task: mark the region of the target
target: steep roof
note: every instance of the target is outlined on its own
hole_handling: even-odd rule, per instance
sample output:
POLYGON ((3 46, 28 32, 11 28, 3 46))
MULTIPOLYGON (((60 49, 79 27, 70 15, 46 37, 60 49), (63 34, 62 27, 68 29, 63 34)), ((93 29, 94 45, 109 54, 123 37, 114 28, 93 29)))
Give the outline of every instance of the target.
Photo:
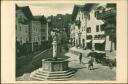
POLYGON ((74 5, 73 11, 72 14, 72 19, 73 21, 76 17, 79 10, 79 9, 83 7, 83 5, 74 5))
POLYGON ((76 20, 75 19, 79 10, 84 11, 88 11, 89 12, 93 6, 97 4, 98 3, 88 3, 84 5, 74 5, 74 8, 72 14, 72 20, 76 20))
POLYGON ((16 10, 22 10, 24 14, 29 20, 33 19, 33 16, 29 7, 30 6, 19 7, 17 4, 16 6, 16 10))

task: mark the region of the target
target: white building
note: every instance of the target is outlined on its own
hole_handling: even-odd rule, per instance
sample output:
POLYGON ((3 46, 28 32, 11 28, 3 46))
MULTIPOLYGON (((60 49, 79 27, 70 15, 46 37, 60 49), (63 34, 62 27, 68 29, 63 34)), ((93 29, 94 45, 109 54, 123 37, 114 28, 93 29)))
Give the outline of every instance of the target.
POLYGON ((92 47, 95 51, 95 49, 98 50, 105 50, 105 43, 104 45, 105 41, 105 32, 102 26, 104 23, 102 20, 97 20, 96 15, 96 9, 98 5, 96 3, 95 5, 91 5, 93 6, 91 7, 89 12, 88 15, 89 15, 87 21, 87 30, 86 28, 87 34, 87 38, 89 35, 92 36, 92 39, 90 39, 87 39, 86 43, 89 44, 90 41, 91 43, 91 40, 92 40, 92 47))
POLYGON ((101 20, 97 20, 95 10, 96 12, 96 6, 97 8, 98 4, 86 4, 84 5, 75 5, 73 11, 72 16, 73 16, 72 20, 73 18, 74 23, 71 27, 74 25, 75 25, 75 32, 74 30, 75 36, 75 44, 77 44, 78 42, 79 46, 81 46, 83 48, 87 48, 97 50, 104 50, 105 48, 105 37, 104 33, 105 34, 104 30, 102 26, 105 23, 101 20))

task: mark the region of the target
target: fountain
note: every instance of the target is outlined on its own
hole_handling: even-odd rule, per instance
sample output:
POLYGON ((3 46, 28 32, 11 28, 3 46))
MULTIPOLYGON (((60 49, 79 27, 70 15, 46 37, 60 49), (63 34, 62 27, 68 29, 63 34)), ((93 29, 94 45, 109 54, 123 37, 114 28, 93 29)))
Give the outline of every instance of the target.
POLYGON ((64 58, 60 58, 60 50, 61 52, 60 47, 61 49, 60 45, 61 45, 60 41, 61 43, 59 33, 55 32, 54 31, 52 35, 53 39, 53 43, 52 41, 53 49, 53 58, 42 59, 42 67, 34 71, 30 74, 30 78, 34 79, 35 80, 67 80, 74 75, 75 71, 69 68, 68 65, 69 61, 68 60, 64 58))

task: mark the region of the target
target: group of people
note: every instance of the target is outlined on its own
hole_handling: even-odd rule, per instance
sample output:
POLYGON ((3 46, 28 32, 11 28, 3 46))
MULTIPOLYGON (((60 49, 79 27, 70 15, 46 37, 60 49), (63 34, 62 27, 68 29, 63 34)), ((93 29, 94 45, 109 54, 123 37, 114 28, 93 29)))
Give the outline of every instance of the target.
MULTIPOLYGON (((95 58, 91 57, 88 62, 88 68, 89 70, 93 70, 93 67, 94 59, 95 58)), ((80 53, 79 57, 79 61, 81 65, 82 63, 82 57, 83 59, 82 53, 80 53)))

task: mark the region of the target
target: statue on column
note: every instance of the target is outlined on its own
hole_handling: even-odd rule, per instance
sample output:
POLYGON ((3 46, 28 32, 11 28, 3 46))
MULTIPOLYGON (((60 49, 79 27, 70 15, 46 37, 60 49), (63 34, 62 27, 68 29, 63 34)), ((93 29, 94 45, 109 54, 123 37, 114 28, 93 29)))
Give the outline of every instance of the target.
POLYGON ((60 48, 61 43, 60 42, 61 38, 59 34, 59 32, 54 31, 51 33, 53 40, 52 44, 53 46, 53 58, 56 59, 58 58, 56 57, 60 55, 60 50, 61 46, 60 48))

